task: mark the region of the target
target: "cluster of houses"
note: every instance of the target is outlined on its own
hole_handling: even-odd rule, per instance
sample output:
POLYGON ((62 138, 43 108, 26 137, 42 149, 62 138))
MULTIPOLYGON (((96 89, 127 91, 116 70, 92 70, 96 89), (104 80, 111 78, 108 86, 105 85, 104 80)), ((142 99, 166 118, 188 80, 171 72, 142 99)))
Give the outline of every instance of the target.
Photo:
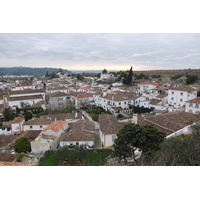
MULTIPOLYGON (((134 123, 143 125, 150 124, 165 132, 167 137, 183 134, 187 134, 191 133, 191 126, 199 121, 197 114, 200 113, 200 97, 197 97, 200 86, 196 85, 185 86, 172 83, 151 81, 152 82, 142 82, 135 86, 127 86, 118 82, 108 85, 98 81, 98 79, 90 77, 85 77, 85 81, 81 81, 66 75, 59 74, 59 78, 55 78, 50 80, 42 79, 34 79, 28 82, 16 81, 7 85, 8 89, 3 89, 0 93, 0 116, 3 117, 3 112, 5 108, 10 107, 13 109, 20 108, 24 105, 28 105, 53 111, 58 110, 64 110, 68 107, 73 107, 74 113, 68 113, 49 115, 45 115, 25 121, 23 116, 15 118, 11 123, 3 122, 0 132, 0 136, 7 134, 11 136, 26 137, 31 141, 31 151, 36 154, 68 145, 84 145, 90 147, 108 148, 112 147, 119 131, 124 126, 129 123, 134 123), (96 106, 101 107, 107 111, 111 111, 112 115, 106 114, 99 116, 98 123, 84 115, 81 109, 87 107, 88 109, 96 106), (139 115, 134 113, 134 107, 153 108, 153 114, 143 114, 139 115), (124 117, 121 119, 117 118, 120 113, 124 117)), ((101 74, 99 80, 103 80, 113 78, 111 73, 101 74)))

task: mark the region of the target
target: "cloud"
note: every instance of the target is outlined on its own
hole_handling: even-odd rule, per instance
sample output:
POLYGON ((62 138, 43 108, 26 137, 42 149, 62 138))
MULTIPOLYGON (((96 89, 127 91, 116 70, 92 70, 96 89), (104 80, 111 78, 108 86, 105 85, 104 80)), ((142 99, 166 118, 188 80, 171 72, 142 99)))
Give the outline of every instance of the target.
POLYGON ((113 70, 124 66, 128 68, 131 66, 141 66, 141 68, 149 67, 153 69, 157 67, 162 68, 199 68, 200 50, 200 34, 134 34, 126 33, 128 34, 91 34, 79 34, 81 33, 74 34, 70 33, 64 34, 8 34, 0 34, 0 67, 9 67, 21 65, 24 66, 52 66, 50 67, 59 66, 57 67, 69 66, 73 69, 77 66, 83 66, 84 69, 93 67, 95 70, 95 67, 112 66, 113 70))

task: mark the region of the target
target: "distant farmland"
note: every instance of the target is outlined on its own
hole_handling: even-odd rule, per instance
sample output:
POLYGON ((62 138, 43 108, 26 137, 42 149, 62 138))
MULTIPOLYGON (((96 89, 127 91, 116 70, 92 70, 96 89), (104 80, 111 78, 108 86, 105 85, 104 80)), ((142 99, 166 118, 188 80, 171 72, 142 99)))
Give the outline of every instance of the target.
POLYGON ((138 75, 138 74, 142 73, 146 75, 152 76, 153 75, 159 75, 163 78, 171 78, 173 76, 181 74, 184 76, 189 75, 197 75, 200 79, 200 69, 180 69, 178 70, 155 70, 139 71, 134 71, 134 73, 138 75))

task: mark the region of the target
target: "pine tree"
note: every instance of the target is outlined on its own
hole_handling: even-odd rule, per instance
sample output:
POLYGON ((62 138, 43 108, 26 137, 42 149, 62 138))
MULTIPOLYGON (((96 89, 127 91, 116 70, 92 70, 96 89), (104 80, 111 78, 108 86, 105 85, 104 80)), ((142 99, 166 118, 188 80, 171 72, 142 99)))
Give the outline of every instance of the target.
POLYGON ((133 75, 132 66, 131 67, 129 73, 127 77, 127 83, 128 85, 132 85, 132 79, 133 75))

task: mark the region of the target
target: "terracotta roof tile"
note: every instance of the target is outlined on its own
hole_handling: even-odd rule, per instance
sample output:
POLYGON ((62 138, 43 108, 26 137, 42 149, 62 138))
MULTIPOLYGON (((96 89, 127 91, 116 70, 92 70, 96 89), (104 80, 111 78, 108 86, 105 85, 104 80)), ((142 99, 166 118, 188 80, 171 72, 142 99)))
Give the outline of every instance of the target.
POLYGON ((195 103, 200 104, 200 97, 197 97, 197 98, 189 100, 190 101, 185 101, 191 103, 195 103))
POLYGON ((117 118, 113 115, 105 114, 99 116, 99 122, 100 128, 103 134, 118 134, 120 130, 121 129, 123 128, 125 124, 129 124, 127 123, 122 123, 118 122, 117 118))
POLYGON ((38 164, 34 163, 30 163, 16 162, 0 162, 0 166, 38 166, 38 164))
POLYGON ((170 90, 182 91, 186 91, 190 92, 193 91, 197 91, 197 89, 195 89, 190 86, 182 86, 178 87, 170 88, 170 90))
POLYGON ((35 99, 43 99, 43 97, 40 93, 40 95, 36 95, 22 96, 13 97, 9 97, 9 101, 18 101, 22 100, 35 99))
POLYGON ((22 132, 19 137, 24 137, 30 140, 31 141, 37 138, 41 132, 41 130, 28 130, 23 132, 22 132))
POLYGON ((151 115, 143 117, 139 117, 138 120, 138 124, 143 125, 149 124, 163 131, 168 135, 181 129, 188 125, 192 122, 198 121, 199 120, 194 114, 185 112, 183 111, 174 111, 176 112, 171 112, 158 115, 151 115))
POLYGON ((15 123, 20 123, 26 118, 22 117, 18 117, 16 118, 11 122, 12 124, 15 123))
POLYGON ((52 121, 48 119, 42 118, 34 118, 36 119, 31 119, 25 122, 23 125, 48 125, 52 123, 52 121))
POLYGON ((47 127, 42 130, 42 132, 44 132, 48 130, 51 130, 55 132, 58 132, 67 124, 69 123, 66 121, 55 121, 53 122, 47 127))

